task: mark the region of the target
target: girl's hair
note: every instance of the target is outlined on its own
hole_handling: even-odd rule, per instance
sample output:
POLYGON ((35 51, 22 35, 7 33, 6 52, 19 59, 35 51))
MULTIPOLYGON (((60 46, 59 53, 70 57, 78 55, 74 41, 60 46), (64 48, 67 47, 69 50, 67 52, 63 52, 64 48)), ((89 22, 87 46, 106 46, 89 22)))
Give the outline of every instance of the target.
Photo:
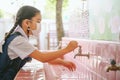
POLYGON ((32 19, 32 17, 33 17, 37 14, 35 13, 40 13, 40 9, 39 11, 37 8, 30 6, 24 6, 20 8, 17 13, 14 25, 13 27, 8 33, 5 37, 5 41, 7 37, 8 38, 12 32, 16 29, 17 25, 21 26, 23 20, 26 19, 32 19))

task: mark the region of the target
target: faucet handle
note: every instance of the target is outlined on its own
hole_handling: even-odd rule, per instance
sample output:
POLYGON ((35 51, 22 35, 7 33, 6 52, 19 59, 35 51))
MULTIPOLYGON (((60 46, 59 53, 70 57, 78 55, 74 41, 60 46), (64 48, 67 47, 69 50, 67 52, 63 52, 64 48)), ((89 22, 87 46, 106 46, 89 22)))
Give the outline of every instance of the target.
POLYGON ((116 65, 116 61, 113 59, 111 59, 110 64, 112 65, 116 65))
POLYGON ((111 71, 115 71, 120 70, 120 66, 118 66, 117 67, 116 62, 113 58, 112 60, 111 58, 110 63, 112 65, 107 68, 107 72, 109 72, 111 69, 111 71))

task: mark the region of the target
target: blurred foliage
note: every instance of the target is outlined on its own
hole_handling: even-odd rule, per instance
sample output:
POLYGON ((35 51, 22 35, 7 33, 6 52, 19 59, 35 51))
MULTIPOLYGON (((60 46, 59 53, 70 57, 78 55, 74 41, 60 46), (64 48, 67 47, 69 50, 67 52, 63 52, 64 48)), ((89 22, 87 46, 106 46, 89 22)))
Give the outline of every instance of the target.
POLYGON ((4 17, 3 16, 3 12, 0 8, 0 18, 4 17))
MULTIPOLYGON (((43 17, 49 19, 55 19, 56 11, 56 1, 58 0, 46 0, 45 12, 44 13, 43 17)), ((68 0, 63 0, 63 6, 62 4, 63 13, 65 9, 66 9, 68 5, 68 0)))
MULTIPOLYGON (((47 3, 50 4, 50 5, 56 7, 53 5, 55 5, 57 0, 47 0, 47 3)), ((68 0, 63 0, 63 8, 66 8, 68 4, 68 0)))

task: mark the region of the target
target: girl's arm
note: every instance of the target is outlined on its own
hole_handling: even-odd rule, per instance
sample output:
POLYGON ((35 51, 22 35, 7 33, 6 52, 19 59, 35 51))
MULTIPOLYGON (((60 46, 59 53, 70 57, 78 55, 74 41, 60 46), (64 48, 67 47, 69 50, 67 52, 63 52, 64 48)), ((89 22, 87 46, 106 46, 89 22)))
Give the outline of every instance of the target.
POLYGON ((71 71, 72 71, 76 70, 76 66, 73 62, 69 61, 59 58, 56 59, 48 62, 48 63, 54 65, 61 65, 67 68, 71 71))
POLYGON ((78 43, 75 41, 70 41, 70 43, 68 44, 66 48, 55 51, 47 52, 41 52, 38 50, 33 51, 29 56, 39 61, 44 62, 48 62, 58 58, 72 51, 76 48, 78 47, 78 43))

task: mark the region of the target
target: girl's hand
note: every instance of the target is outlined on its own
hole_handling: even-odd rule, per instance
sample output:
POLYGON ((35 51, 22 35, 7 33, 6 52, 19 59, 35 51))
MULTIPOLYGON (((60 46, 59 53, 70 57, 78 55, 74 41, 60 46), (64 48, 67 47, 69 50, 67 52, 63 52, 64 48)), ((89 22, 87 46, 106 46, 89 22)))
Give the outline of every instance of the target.
POLYGON ((68 52, 73 51, 76 47, 77 49, 78 45, 77 41, 70 41, 66 48, 66 49, 68 52))
POLYGON ((67 68, 71 71, 75 71, 76 70, 76 66, 73 62, 64 60, 64 62, 63 66, 67 68))

